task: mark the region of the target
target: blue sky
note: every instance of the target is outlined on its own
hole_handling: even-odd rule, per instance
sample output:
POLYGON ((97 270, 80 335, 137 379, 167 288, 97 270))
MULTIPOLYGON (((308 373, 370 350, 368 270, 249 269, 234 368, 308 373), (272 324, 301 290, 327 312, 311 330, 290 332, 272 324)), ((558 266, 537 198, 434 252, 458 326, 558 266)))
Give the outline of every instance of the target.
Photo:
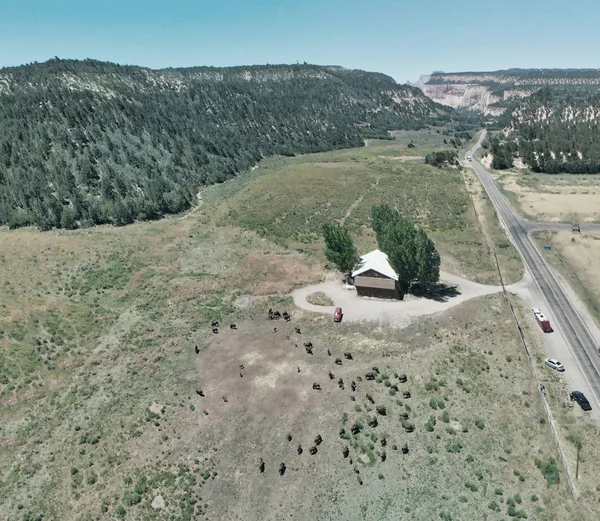
POLYGON ((573 2, 554 0, 295 0, 161 0, 96 0, 4 0, 0 14, 0 66, 10 66, 53 58, 92 58, 155 68, 206 65, 222 66, 251 64, 304 62, 337 65, 387 73, 401 83, 433 71, 492 70, 511 67, 600 67, 600 40, 596 26, 600 18, 600 2, 588 0, 573 2))

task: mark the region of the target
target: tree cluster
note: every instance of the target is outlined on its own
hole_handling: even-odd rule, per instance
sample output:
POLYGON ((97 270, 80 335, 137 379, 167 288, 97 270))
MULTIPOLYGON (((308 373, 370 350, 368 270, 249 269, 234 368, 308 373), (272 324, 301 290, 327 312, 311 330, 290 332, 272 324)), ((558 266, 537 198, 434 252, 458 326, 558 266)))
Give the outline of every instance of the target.
POLYGON ((598 135, 600 135, 600 95, 584 90, 562 90, 543 88, 534 94, 520 101, 505 112, 498 122, 499 127, 509 128, 513 131, 509 138, 490 140, 490 146, 493 157, 492 167, 499 169, 510 168, 516 155, 522 158, 523 162, 534 171, 552 174, 564 173, 583 174, 600 174, 600 147, 598 147, 598 135))
POLYGON ((458 153, 454 150, 446 150, 444 151, 439 151, 430 153, 425 156, 425 163, 439 168, 458 165, 458 153))
POLYGON ((415 226, 412 221, 402 216, 394 209, 385 204, 373 206, 371 214, 372 226, 376 234, 379 249, 388 255, 391 264, 398 275, 400 285, 404 291, 408 291, 412 285, 424 287, 436 283, 439 279, 440 257, 433 243, 424 230, 415 226))
POLYGON ((390 129, 419 128, 448 113, 412 87, 402 86, 386 75, 312 65, 152 70, 89 60, 81 61, 55 59, 45 63, 0 70, 0 223, 15 227, 33 224, 43 229, 79 227, 105 223, 121 225, 137 220, 154 219, 189 208, 202 185, 222 182, 249 168, 265 156, 307 153, 363 145, 365 137, 386 137, 390 129))

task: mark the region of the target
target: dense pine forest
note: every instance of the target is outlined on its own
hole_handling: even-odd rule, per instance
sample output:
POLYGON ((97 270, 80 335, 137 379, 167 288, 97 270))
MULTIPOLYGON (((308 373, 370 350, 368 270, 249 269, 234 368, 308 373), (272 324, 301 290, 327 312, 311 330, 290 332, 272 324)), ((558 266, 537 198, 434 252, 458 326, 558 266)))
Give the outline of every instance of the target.
POLYGON ((201 186, 221 182, 244 171, 266 156, 315 152, 362 145, 367 137, 385 137, 391 129, 416 129, 448 118, 449 110, 433 103, 415 88, 400 85, 384 74, 308 65, 172 69, 158 70, 94 61, 56 60, 0 70, 0 225, 16 226, 35 225, 42 229, 82 227, 105 223, 123 225, 136 220, 154 219, 190 208, 201 186))
POLYGON ((598 144, 600 133, 600 95, 596 89, 566 90, 543 88, 537 92, 521 101, 503 114, 499 120, 499 126, 510 131, 507 139, 492 138, 489 143, 493 157, 493 167, 500 169, 512 167, 514 157, 519 156, 533 171, 554 174, 561 173, 584 174, 600 174, 600 148, 598 144))

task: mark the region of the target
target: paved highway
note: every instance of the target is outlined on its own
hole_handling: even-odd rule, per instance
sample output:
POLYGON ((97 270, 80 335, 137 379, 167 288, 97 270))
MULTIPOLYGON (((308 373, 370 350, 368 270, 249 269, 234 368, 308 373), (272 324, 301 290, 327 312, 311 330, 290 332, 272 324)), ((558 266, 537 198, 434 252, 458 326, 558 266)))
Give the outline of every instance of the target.
MULTIPOLYGON (((544 259, 530 235, 530 232, 545 229, 571 229, 570 224, 562 225, 534 223, 523 218, 512 208, 500 191, 492 175, 473 159, 470 163, 482 184, 508 234, 535 282, 539 288, 549 307, 550 313, 554 318, 553 328, 556 334, 561 334, 570 348, 580 368, 592 391, 593 396, 587 396, 594 408, 600 407, 600 354, 596 343, 584 320, 577 311, 551 268, 544 259)), ((484 131, 479 141, 467 154, 472 156, 479 147, 485 135, 484 131)), ((586 228, 597 228, 597 225, 582 226, 582 231, 586 228)))

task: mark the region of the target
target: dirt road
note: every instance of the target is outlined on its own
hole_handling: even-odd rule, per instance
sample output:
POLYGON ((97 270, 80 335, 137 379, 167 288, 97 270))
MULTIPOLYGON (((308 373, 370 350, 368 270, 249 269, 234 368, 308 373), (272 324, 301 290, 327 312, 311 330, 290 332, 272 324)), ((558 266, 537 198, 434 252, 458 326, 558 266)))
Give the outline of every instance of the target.
POLYGON ((455 291, 449 290, 447 296, 436 299, 407 295, 403 301, 392 301, 358 297, 355 291, 345 289, 339 281, 330 281, 319 284, 298 289, 292 292, 292 296, 297 307, 306 311, 327 314, 332 314, 336 306, 343 307, 344 321, 374 321, 397 327, 406 327, 416 317, 440 312, 473 298, 500 292, 501 286, 488 286, 476 283, 448 273, 442 272, 440 276, 440 281, 455 291), (323 292, 331 298, 335 306, 319 306, 310 304, 306 301, 307 296, 316 292, 323 292))

